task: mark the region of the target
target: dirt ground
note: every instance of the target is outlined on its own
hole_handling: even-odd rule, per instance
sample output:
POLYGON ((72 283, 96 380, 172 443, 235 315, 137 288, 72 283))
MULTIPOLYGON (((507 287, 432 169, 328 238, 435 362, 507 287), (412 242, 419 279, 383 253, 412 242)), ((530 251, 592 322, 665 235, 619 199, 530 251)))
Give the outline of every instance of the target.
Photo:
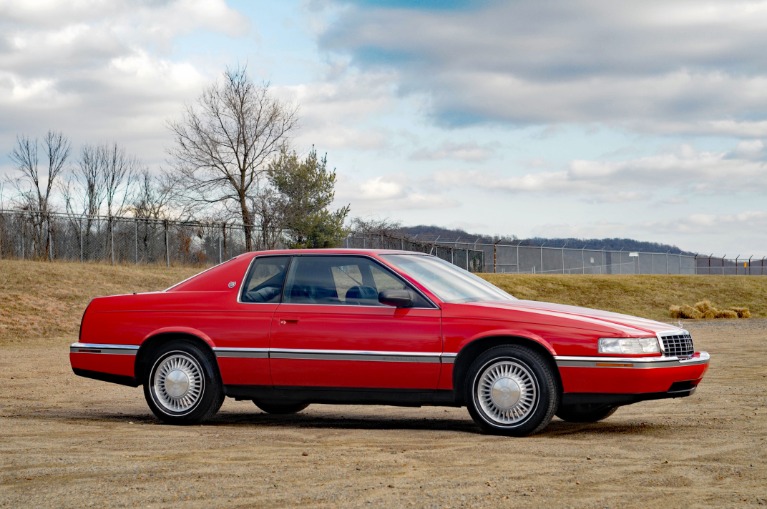
POLYGON ((711 369, 695 395, 687 399, 647 402, 625 407, 603 423, 580 425, 554 420, 544 433, 520 440, 479 434, 465 409, 320 406, 316 404, 297 416, 275 417, 259 412, 252 403, 227 400, 213 423, 190 427, 160 425, 145 406, 142 391, 75 377, 69 369, 66 339, 0 345, 0 507, 363 507, 718 507, 767 506, 767 319, 688 323, 697 347, 712 353, 711 369))

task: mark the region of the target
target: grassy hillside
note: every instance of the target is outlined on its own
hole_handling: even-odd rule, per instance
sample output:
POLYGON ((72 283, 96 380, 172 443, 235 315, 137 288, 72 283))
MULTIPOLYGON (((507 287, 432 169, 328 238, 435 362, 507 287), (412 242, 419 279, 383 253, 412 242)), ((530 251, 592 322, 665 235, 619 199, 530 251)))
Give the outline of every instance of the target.
MULTIPOLYGON (((95 296, 157 290, 161 290, 202 270, 194 267, 179 267, 89 264, 59 262, 55 263, 0 260, 0 344, 54 338, 76 341, 80 318, 89 300, 95 296)), ((668 308, 674 304, 691 304, 708 298, 718 307, 737 306, 749 307, 754 317, 767 317, 767 277, 677 276, 529 275, 497 274, 484 274, 485 278, 520 298, 549 301, 604 309, 669 321, 668 308)))
POLYGON ((668 310, 670 305, 691 304, 707 299, 718 307, 748 307, 754 317, 767 317, 767 277, 749 276, 641 275, 574 275, 482 274, 483 277, 517 297, 523 299, 548 301, 602 309, 666 321, 670 321, 668 310))
POLYGON ((161 290, 202 270, 198 268, 133 265, 118 266, 84 263, 19 261, 15 260, 0 260, 0 344, 10 342, 23 342, 40 338, 63 337, 76 341, 83 311, 91 298, 104 295, 161 290))

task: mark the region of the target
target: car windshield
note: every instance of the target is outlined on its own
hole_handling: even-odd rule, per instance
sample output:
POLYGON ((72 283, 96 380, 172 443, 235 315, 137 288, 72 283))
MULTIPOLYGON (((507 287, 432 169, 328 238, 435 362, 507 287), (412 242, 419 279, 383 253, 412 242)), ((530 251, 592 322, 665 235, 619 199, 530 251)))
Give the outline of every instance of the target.
POLYGON ((475 275, 439 258, 433 256, 398 254, 385 254, 382 258, 411 276, 422 284, 443 301, 448 303, 517 300, 513 296, 475 275))

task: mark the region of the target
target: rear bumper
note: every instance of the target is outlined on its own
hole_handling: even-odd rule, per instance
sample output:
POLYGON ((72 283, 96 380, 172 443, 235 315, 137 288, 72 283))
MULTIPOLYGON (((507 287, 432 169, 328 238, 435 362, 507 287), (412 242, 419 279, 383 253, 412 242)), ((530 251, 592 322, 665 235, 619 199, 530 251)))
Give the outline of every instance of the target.
POLYGON ((139 385, 135 377, 135 367, 136 357, 139 347, 132 345, 98 344, 78 343, 70 344, 70 362, 74 373, 79 376, 131 386, 139 385))
POLYGON ((563 399, 568 400, 578 397, 616 396, 612 399, 628 399, 633 402, 649 399, 657 399, 690 396, 708 369, 710 358, 708 352, 697 352, 691 359, 682 359, 674 357, 615 358, 605 357, 578 357, 560 356, 555 358, 563 385, 563 399))

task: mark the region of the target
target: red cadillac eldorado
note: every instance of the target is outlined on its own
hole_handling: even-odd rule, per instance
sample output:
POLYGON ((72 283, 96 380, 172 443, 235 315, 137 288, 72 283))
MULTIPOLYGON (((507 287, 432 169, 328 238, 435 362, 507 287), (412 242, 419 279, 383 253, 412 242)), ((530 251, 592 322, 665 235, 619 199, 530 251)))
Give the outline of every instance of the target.
POLYGON ((163 422, 181 424, 200 422, 216 414, 225 397, 252 400, 263 411, 279 414, 299 412, 311 403, 466 406, 472 418, 486 432, 515 436, 529 435, 544 429, 555 415, 567 421, 594 422, 609 416, 620 406, 651 399, 691 396, 708 368, 709 354, 695 351, 688 331, 650 320, 585 308, 519 300, 478 277, 434 256, 402 251, 333 249, 253 252, 236 257, 160 292, 94 298, 83 313, 79 341, 70 346, 71 366, 77 375, 135 387, 142 385, 150 410, 163 422))

